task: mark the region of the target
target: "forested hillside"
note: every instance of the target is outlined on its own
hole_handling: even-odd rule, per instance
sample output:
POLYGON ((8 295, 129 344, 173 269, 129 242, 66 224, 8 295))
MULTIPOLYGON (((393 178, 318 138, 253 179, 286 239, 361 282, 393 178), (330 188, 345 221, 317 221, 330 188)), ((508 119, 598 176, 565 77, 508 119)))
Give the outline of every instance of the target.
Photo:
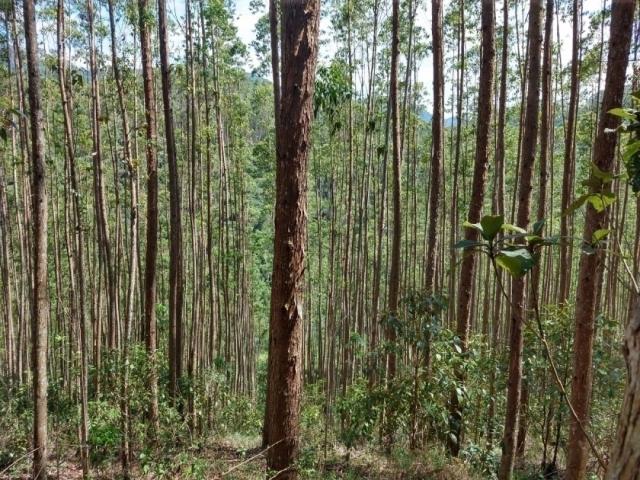
POLYGON ((492 479, 640 479, 640 18, 637 0, 267 0, 0 0, 0 479, 492 479))

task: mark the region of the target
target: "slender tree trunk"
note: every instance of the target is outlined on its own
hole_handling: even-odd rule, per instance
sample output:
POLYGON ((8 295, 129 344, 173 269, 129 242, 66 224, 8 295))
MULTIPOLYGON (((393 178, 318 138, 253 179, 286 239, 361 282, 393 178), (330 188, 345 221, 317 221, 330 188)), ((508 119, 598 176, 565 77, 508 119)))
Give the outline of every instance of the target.
MULTIPOLYGON (((478 109, 474 172, 468 217, 469 222, 476 223, 480 221, 485 191, 487 170, 489 162, 489 141, 492 118, 495 53, 494 35, 495 31, 495 9, 493 1, 483 1, 481 15, 482 48, 481 53, 481 66, 479 82, 478 109)), ((457 334, 460 340, 463 353, 468 350, 468 341, 471 319, 472 286, 474 278, 476 263, 476 255, 468 254, 463 257, 458 290, 457 315, 457 334)), ((460 410, 460 400, 455 388, 451 396, 449 408, 450 412, 451 431, 455 437, 449 439, 449 449, 452 455, 457 456, 462 443, 462 416, 460 410)), ((469 240, 477 240, 477 232, 473 229, 465 229, 465 238, 469 240)), ((456 373, 458 382, 464 383, 464 377, 461 370, 456 373)))
POLYGON ((158 0, 158 10, 162 90, 167 157, 169 169, 170 215, 170 235, 169 296, 169 350, 170 392, 172 396, 176 396, 181 373, 182 345, 182 319, 183 285, 182 236, 181 205, 181 195, 175 141, 173 111, 171 103, 171 80, 168 53, 166 0, 158 0))
MULTIPOLYGON (((554 13, 554 0, 546 0, 542 76, 542 108, 540 124, 540 156, 538 202, 536 221, 544 221, 547 209, 547 189, 549 160, 553 113, 551 99, 552 39, 552 32, 554 13)), ((528 423, 529 389, 531 384, 531 375, 526 375, 527 379, 523 382, 522 391, 522 399, 517 444, 517 457, 524 460, 528 423)), ((531 272, 530 281, 530 295, 528 299, 529 312, 533 312, 539 299, 541 271, 544 264, 542 260, 542 252, 538 251, 538 258, 531 272)))
POLYGON ((279 116, 287 119, 286 129, 282 122, 276 125, 279 149, 277 153, 275 226, 269 343, 268 381, 269 385, 266 413, 266 443, 272 447, 267 454, 267 467, 277 475, 273 479, 286 480, 298 478, 294 462, 298 452, 299 412, 301 393, 301 357, 303 312, 302 297, 307 227, 307 171, 310 135, 313 111, 312 103, 315 81, 320 4, 319 0, 308 0, 303 2, 287 2, 282 3, 282 93, 279 116))
MULTIPOLYGON (((570 93, 568 114, 566 128, 561 204, 562 212, 568 209, 572 200, 575 157, 575 138, 577 119, 580 77, 580 62, 581 4, 580 0, 573 0, 573 37, 570 93)), ((562 214, 560 220, 560 263, 559 267, 560 281, 558 299, 559 304, 567 303, 571 281, 570 216, 562 214)))
MULTIPOLYGON (((599 251, 594 254, 582 254, 580 260, 576 301, 573 367, 571 387, 571 402, 579 420, 584 428, 588 427, 592 382, 592 365, 595 322, 595 305, 597 288, 603 271, 604 251, 599 251)), ((636 2, 632 0, 614 0, 612 4, 610 35, 606 77, 601 110, 605 112, 622 104, 631 39, 635 6, 636 2)), ((593 163, 603 172, 612 172, 615 165, 615 151, 617 136, 607 132, 611 129, 615 129, 619 124, 619 119, 604 112, 600 117, 594 149, 593 163)), ((582 480, 585 476, 589 450, 586 438, 579 423, 572 417, 569 436, 567 463, 567 479, 572 480, 582 480)), ((587 203, 583 237, 584 242, 591 244, 594 231, 606 228, 608 214, 606 210, 598 212, 587 203)), ((611 184, 604 185, 598 181, 591 188, 591 193, 610 193, 611 184)))
POLYGON ((33 235, 32 320, 32 363, 34 410, 33 425, 33 480, 46 480, 48 459, 47 434, 48 415, 47 410, 47 357, 49 310, 47 252, 47 224, 48 218, 43 120, 41 98, 38 48, 34 0, 23 0, 25 38, 27 57, 29 111, 31 142, 31 199, 33 235))
POLYGON ((433 291, 436 270, 436 259, 438 247, 437 228, 438 224, 443 154, 444 150, 444 123, 443 119, 444 111, 444 72, 442 31, 443 27, 443 8, 441 0, 432 0, 433 76, 433 115, 431 120, 432 126, 431 174, 429 198, 429 223, 427 237, 427 254, 425 270, 426 290, 433 291))
POLYGON ((59 0, 57 8, 57 39, 58 61, 58 76, 64 121, 65 141, 65 153, 67 158, 71 183, 73 212, 73 249, 70 258, 72 278, 77 279, 77 292, 73 292, 78 298, 72 301, 77 305, 71 309, 76 313, 76 321, 79 327, 80 337, 81 362, 80 369, 80 448, 83 477, 87 478, 89 474, 88 432, 89 428, 88 409, 88 359, 86 331, 85 304, 84 255, 84 251, 82 231, 83 231, 79 190, 77 177, 72 117, 70 110, 66 84, 66 73, 64 40, 65 36, 64 23, 65 12, 63 0, 59 0))
MULTIPOLYGON (((399 0, 392 0, 392 34, 391 57, 390 90, 391 125, 392 147, 392 192, 393 214, 393 229, 391 249, 391 261, 389 277, 388 298, 388 309, 390 317, 395 317, 398 313, 400 278, 400 254, 402 231, 400 188, 401 163, 400 154, 400 139, 398 105, 398 68, 399 46, 399 0)), ((389 352, 388 357, 387 372, 388 382, 395 377, 397 366, 396 356, 394 352, 389 352)), ((396 338, 395 326, 391 325, 387 327, 386 337, 388 341, 393 343, 396 338)))
POLYGON ((146 129, 145 127, 146 145, 147 175, 147 213, 144 297, 145 343, 149 361, 148 387, 150 392, 150 403, 147 411, 149 418, 151 439, 155 442, 159 426, 158 411, 158 388, 156 352, 157 348, 156 331, 156 265, 158 249, 158 179, 156 149, 157 136, 156 129, 156 105, 153 81, 152 51, 149 27, 149 0, 139 0, 138 2, 144 96, 146 129))
MULTIPOLYGON (((529 40, 528 55, 529 70, 525 119, 522 144, 522 159, 519 175, 518 208, 516 221, 518 226, 526 228, 529 223, 533 172, 538 136, 538 120, 541 68, 541 49, 542 41, 541 22, 542 0, 530 0, 528 35, 529 40)), ((515 459, 521 391, 523 342, 523 324, 525 316, 525 278, 513 278, 512 285, 510 335, 509 342, 510 346, 506 412, 501 461, 498 476, 500 480, 511 479, 515 459)))
POLYGON ((117 287, 107 215, 102 159, 101 128, 102 117, 95 41, 94 8, 92 0, 87 1, 87 17, 89 29, 89 63, 91 75, 91 114, 92 152, 95 210, 96 214, 97 234, 99 249, 99 257, 106 275, 106 288, 109 313, 107 335, 109 349, 115 349, 117 345, 119 322, 117 287))
MULTIPOLYGON (((278 3, 277 0, 269 0, 269 10, 270 38, 271 68, 273 88, 274 112, 275 136, 275 148, 276 162, 278 161, 280 148, 279 147, 280 138, 278 132, 280 122, 281 106, 280 77, 280 48, 278 34, 279 20, 279 11, 277 7, 278 3)), ((265 415, 265 420, 263 424, 262 441, 262 447, 265 448, 269 445, 269 431, 270 423, 265 415)), ((268 380, 265 387, 266 392, 267 406, 269 403, 271 386, 268 380)))

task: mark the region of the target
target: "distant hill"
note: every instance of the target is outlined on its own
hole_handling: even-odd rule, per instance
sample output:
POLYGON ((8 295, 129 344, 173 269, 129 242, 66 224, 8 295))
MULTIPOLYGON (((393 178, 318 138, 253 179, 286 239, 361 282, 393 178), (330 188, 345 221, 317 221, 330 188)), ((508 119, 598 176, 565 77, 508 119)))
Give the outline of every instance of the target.
MULTIPOLYGON (((444 127, 446 128, 450 128, 456 126, 457 126, 457 118, 455 117, 444 118, 444 127)), ((427 111, 423 111, 419 113, 419 118, 425 122, 430 123, 432 119, 433 115, 427 111)))

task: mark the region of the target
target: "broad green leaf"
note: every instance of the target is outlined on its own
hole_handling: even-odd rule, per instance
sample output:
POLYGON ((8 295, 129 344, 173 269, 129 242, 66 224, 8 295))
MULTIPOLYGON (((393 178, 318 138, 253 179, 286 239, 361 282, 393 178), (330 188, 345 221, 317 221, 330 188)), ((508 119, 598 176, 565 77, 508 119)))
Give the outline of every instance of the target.
POLYGON ((527 242, 531 245, 542 243, 544 239, 541 236, 537 235, 527 235, 525 238, 527 242))
POLYGON ((584 194, 579 197, 563 212, 563 216, 569 215, 573 213, 583 205, 588 200, 589 196, 589 194, 584 194))
POLYGON ((474 229, 481 233, 484 236, 483 226, 479 223, 472 223, 468 221, 464 221, 463 223, 463 227, 468 228, 474 229))
POLYGON ((587 196, 587 200, 593 207, 597 212, 601 212, 616 201, 616 197, 614 193, 607 192, 605 193, 597 193, 591 194, 587 196))
POLYGON ((615 108, 608 111, 609 114, 622 118, 626 120, 635 121, 636 119, 634 114, 623 108, 615 108))
POLYGON ((549 246, 558 245, 560 242, 560 238, 558 235, 554 235, 556 236, 545 237, 541 243, 541 245, 549 246))
POLYGON ((540 219, 533 224, 532 231, 535 235, 541 235, 546 222, 545 219, 540 219))
POLYGON ((626 145, 623 152, 622 157, 625 162, 629 160, 636 152, 640 151, 640 140, 638 140, 633 142, 626 145))
POLYGON ((590 176, 590 177, 582 181, 581 184, 582 185, 586 187, 591 191, 596 191, 600 190, 602 185, 602 181, 597 178, 593 176, 590 176))
POLYGON ((609 229, 598 229, 593 233, 592 238, 592 244, 596 244, 605 238, 609 235, 610 231, 609 229))
POLYGON ((526 230, 522 228, 515 225, 509 224, 503 224, 502 227, 503 230, 508 231, 514 232, 520 234, 527 234, 526 230))
POLYGON ((465 239, 461 240, 460 240, 454 244, 454 248, 458 249, 463 248, 461 249, 466 249, 474 247, 486 245, 484 242, 465 239))
POLYGON ((591 168, 591 175, 596 178, 601 180, 603 184, 609 183, 616 177, 610 172, 606 172, 602 170, 594 163, 592 163, 591 168))
POLYGON ((513 276, 517 278, 522 276, 532 269, 535 264, 535 261, 530 252, 524 248, 512 250, 504 250, 495 258, 498 265, 508 271, 513 276))
POLYGON ((504 217, 501 215, 487 215, 482 218, 480 223, 482 228, 482 236, 488 240, 492 240, 500 230, 504 223, 504 217))

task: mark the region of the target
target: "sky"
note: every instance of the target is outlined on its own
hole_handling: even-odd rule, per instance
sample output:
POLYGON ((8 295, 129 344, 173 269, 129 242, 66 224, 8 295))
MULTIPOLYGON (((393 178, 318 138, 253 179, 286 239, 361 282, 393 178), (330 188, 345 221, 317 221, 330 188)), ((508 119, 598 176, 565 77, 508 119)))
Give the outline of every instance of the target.
MULTIPOLYGON (((235 12, 233 18, 239 38, 248 47, 255 37, 255 26, 260 16, 267 13, 267 0, 264 0, 265 5, 262 12, 252 13, 250 7, 250 0, 235 0, 235 12)), ((337 47, 331 32, 331 21, 329 15, 323 15, 321 19, 321 30, 320 34, 321 46, 319 54, 321 63, 326 63, 332 58, 336 51, 337 47)), ((571 18, 560 18, 559 26, 554 24, 554 42, 556 34, 560 36, 561 46, 560 52, 563 65, 567 65, 571 57, 571 41, 572 31, 571 18)), ((430 93, 433 78, 432 58, 429 53, 420 62, 418 66, 418 81, 424 85, 427 96, 425 100, 425 108, 431 112, 430 93)), ((168 13, 170 18, 180 25, 183 21, 185 10, 184 0, 167 0, 168 13)), ((427 0, 425 8, 420 8, 416 14, 416 24, 427 32, 431 31, 431 12, 430 3, 427 0)), ((183 52, 183 36, 176 32, 169 40, 170 46, 170 52, 174 52, 174 60, 181 59, 183 52)), ((602 2, 611 0, 583 0, 583 13, 586 20, 587 14, 602 10, 602 2)), ((45 50, 52 52, 56 49, 55 32, 42 32, 40 23, 39 29, 45 36, 43 43, 45 50)), ((256 66, 257 62, 253 49, 248 48, 248 63, 245 69, 249 72, 256 66)), ((496 23, 500 24, 502 20, 501 0, 496 0, 496 23)), ((478 41, 479 31, 470 31, 466 33, 468 39, 478 41)), ((444 0, 444 11, 453 0, 444 0)), ((322 0, 322 8, 327 8, 329 1, 322 0)), ((445 92, 449 93, 452 85, 445 85, 445 92)), ((520 19, 521 24, 526 25, 526 19, 520 19)), ((510 24, 514 23, 514 18, 510 18, 510 24)), ((609 31, 605 29, 605 37, 609 31)), ((477 71, 472 73, 477 76, 477 71)), ((447 60, 445 51, 445 63, 447 60)), ((527 9, 525 5, 525 15, 527 9)))
MULTIPOLYGON (((238 31, 238 35, 245 45, 249 45, 255 37, 254 28, 257 21, 261 14, 266 13, 266 0, 264 13, 252 13, 249 6, 250 0, 236 0, 234 21, 238 31)), ((554 42, 558 34, 561 42, 560 54, 564 66, 571 60, 572 34, 571 18, 560 18, 559 26, 554 24, 554 42)), ((323 16, 321 22, 321 34, 322 47, 320 53, 320 62, 327 61, 332 57, 336 50, 336 44, 332 41, 331 30, 331 24, 329 16, 323 16)), ((420 63, 418 67, 418 81, 422 82, 428 92, 433 80, 432 56, 428 54, 420 63)), ((431 11, 430 2, 424 2, 427 6, 416 13, 416 24, 429 33, 431 29, 431 11)), ((601 10, 603 0, 583 0, 583 15, 586 20, 587 14, 601 10)), ((181 16, 184 11, 184 5, 183 0, 168 0, 174 3, 175 11, 181 16)), ((496 0, 496 21, 499 25, 502 20, 501 0, 496 0)), ((252 65, 247 69, 250 70, 256 58, 249 48, 252 65)), ((445 0, 445 11, 452 0, 445 0)), ((479 35, 479 33, 468 32, 469 38, 473 35, 479 35)), ((427 106, 428 110, 430 101, 427 97, 427 106)), ((516 20, 510 18, 511 24, 516 20)), ((327 3, 323 1, 323 6, 327 3)))

